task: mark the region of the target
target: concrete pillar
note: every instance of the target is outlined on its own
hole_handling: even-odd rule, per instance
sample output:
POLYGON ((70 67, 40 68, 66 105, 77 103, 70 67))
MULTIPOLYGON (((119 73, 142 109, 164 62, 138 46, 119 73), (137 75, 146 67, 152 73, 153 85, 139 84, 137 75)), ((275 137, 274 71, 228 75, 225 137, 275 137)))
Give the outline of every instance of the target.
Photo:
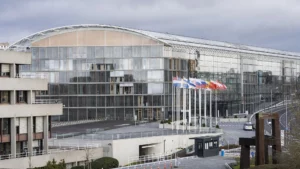
POLYGON ((11 144, 11 152, 12 158, 15 158, 16 156, 16 118, 14 117, 12 118, 10 118, 10 123, 11 127, 10 125, 11 130, 10 134, 11 138, 10 142, 11 144))
POLYGON ((16 91, 14 90, 10 92, 10 104, 16 104, 16 91))
POLYGON ((44 116, 43 119, 43 126, 44 124, 43 129, 43 136, 44 134, 43 141, 43 150, 48 153, 48 137, 49 133, 48 126, 49 121, 48 120, 48 116, 44 116))
POLYGON ((32 146, 33 138, 33 120, 32 116, 27 118, 28 132, 28 141, 27 146, 29 155, 31 156, 33 151, 33 144, 32 146))
POLYGON ((10 67, 10 76, 11 78, 15 78, 16 76, 16 65, 15 64, 11 64, 10 67))
POLYGON ((30 91, 27 91, 27 100, 28 104, 32 104, 32 100, 33 102, 32 97, 32 90, 28 90, 30 91))
POLYGON ((250 146, 248 145, 241 145, 241 152, 240 165, 240 169, 245 169, 250 168, 250 146))

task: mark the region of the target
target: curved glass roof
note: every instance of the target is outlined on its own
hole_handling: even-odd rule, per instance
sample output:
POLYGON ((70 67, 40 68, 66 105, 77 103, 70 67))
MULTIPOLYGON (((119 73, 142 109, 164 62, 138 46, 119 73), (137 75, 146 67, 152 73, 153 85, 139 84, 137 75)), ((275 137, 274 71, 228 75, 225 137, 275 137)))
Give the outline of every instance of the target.
POLYGON ((9 46, 9 50, 14 50, 19 48, 23 48, 31 47, 31 43, 38 40, 57 34, 78 30, 86 30, 109 29, 113 29, 117 30, 126 31, 142 35, 147 36, 153 39, 161 42, 168 46, 179 48, 185 48, 191 50, 197 50, 197 48, 203 47, 215 49, 220 49, 224 50, 251 53, 266 55, 271 55, 281 57, 287 57, 291 58, 300 57, 300 53, 290 52, 272 49, 263 48, 251 46, 230 43, 224 42, 207 40, 203 39, 180 36, 166 33, 162 33, 140 30, 114 26, 107 25, 93 24, 88 24, 86 25, 73 25, 61 27, 54 28, 38 32, 28 36, 16 42, 9 46))

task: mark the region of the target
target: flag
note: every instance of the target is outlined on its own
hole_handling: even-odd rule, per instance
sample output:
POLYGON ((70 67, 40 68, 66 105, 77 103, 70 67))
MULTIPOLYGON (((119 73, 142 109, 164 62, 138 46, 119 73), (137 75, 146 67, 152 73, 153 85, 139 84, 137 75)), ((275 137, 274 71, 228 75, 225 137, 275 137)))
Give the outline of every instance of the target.
POLYGON ((194 81, 194 83, 197 89, 202 88, 206 88, 207 83, 206 82, 206 81, 199 79, 191 78, 191 81, 194 81))
POLYGON ((186 83, 187 83, 188 87, 189 88, 190 88, 194 89, 196 86, 191 80, 191 78, 188 78, 190 79, 183 78, 186 83))
POLYGON ((216 90, 226 90, 227 89, 226 85, 223 84, 217 81, 210 81, 212 85, 213 85, 216 90))
POLYGON ((186 81, 183 79, 177 77, 173 77, 173 82, 172 80, 173 86, 174 86, 178 88, 188 88, 189 87, 186 81))

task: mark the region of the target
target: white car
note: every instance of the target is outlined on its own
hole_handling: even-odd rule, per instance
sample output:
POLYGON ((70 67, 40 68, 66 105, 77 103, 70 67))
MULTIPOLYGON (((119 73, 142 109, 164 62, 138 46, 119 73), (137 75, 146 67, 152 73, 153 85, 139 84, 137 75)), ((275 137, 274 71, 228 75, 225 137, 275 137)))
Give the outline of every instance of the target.
POLYGON ((253 129, 253 124, 250 122, 246 122, 244 125, 243 129, 247 131, 252 131, 253 129))

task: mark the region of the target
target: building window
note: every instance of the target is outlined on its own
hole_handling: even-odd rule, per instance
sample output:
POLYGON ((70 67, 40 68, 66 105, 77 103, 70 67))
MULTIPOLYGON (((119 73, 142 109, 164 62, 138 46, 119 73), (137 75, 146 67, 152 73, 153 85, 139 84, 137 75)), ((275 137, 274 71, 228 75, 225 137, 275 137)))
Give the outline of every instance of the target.
POLYGON ((10 134, 10 118, 3 118, 2 120, 2 124, 1 129, 2 127, 2 133, 5 134, 10 134))
POLYGON ((19 103, 27 103, 27 91, 17 91, 16 94, 16 102, 19 103))
POLYGON ((0 94, 0 103, 10 103, 10 95, 9 91, 1 91, 0 94))
POLYGON ((10 68, 9 64, 0 64, 0 76, 5 77, 9 77, 10 75, 10 68))

